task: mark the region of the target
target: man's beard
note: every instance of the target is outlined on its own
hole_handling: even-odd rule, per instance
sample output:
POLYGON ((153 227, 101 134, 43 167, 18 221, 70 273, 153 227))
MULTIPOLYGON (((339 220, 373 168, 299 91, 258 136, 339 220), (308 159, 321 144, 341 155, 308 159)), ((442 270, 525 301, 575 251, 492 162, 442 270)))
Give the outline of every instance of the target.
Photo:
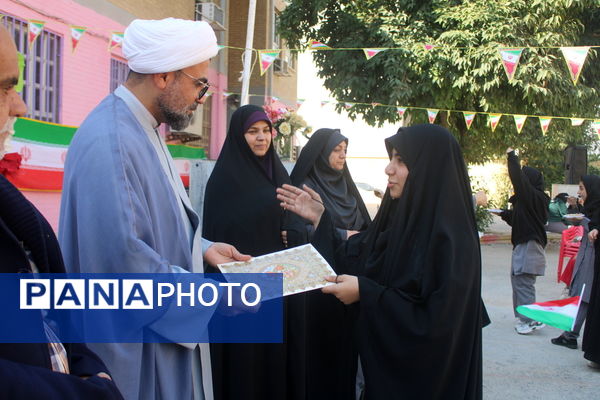
POLYGON ((157 102, 158 107, 164 119, 164 122, 168 124, 172 130, 176 130, 177 131, 185 129, 190 123, 194 115, 195 114, 188 112, 195 110, 197 106, 196 104, 189 106, 183 106, 178 109, 175 109, 169 104, 174 97, 170 93, 166 93, 158 97, 157 102))
POLYGON ((16 117, 10 117, 6 122, 4 126, 0 130, 0 158, 1 160, 10 148, 9 145, 10 138, 14 135, 14 124, 16 121, 16 117))

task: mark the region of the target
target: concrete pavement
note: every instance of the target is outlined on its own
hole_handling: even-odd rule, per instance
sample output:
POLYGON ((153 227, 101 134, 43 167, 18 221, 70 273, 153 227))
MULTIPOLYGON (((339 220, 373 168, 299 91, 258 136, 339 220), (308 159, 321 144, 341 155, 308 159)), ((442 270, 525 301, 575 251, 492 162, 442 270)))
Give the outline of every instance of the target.
MULTIPOLYGON (((484 399, 504 399, 583 400, 600 399, 600 371, 588 368, 581 352, 581 340, 579 340, 579 349, 573 350, 551 344, 550 339, 559 335, 561 331, 552 327, 547 327, 527 335, 518 335, 514 330, 514 317, 512 309, 512 293, 509 274, 512 246, 508 243, 498 243, 482 245, 482 295, 492 322, 483 332, 483 389, 484 399)), ((549 245, 546 252, 548 266, 544 277, 539 277, 536 285, 537 301, 559 299, 564 285, 556 283, 556 270, 558 259, 558 247, 555 243, 549 245)))

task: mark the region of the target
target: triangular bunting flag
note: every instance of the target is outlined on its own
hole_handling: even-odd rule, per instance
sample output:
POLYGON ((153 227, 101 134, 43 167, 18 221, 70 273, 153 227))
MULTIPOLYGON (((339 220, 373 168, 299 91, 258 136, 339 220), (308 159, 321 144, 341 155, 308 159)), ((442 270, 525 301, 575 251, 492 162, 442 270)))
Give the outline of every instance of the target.
POLYGON ((226 98, 233 94, 232 92, 223 92, 223 97, 226 98))
POLYGON ((322 107, 328 104, 330 102, 328 101, 321 101, 320 104, 321 102, 321 107, 322 107))
POLYGON ((207 98, 209 97, 214 93, 212 92, 208 92, 203 96, 207 98))
POLYGON ((41 33, 45 24, 45 22, 44 21, 34 20, 28 20, 28 41, 30 48, 36 39, 41 33))
POLYGON ((465 120, 465 122, 467 126, 467 130, 469 130, 473 122, 473 121, 476 114, 477 113, 463 112, 465 120))
POLYGON ((382 104, 377 102, 372 102, 371 105, 374 107, 379 106, 382 104))
POLYGON ((326 45, 321 42, 317 41, 311 41, 310 44, 309 48, 312 50, 319 50, 326 49, 330 49, 330 47, 326 45))
POLYGON ((221 45, 216 46, 218 47, 218 51, 219 51, 227 46, 221 45))
POLYGON ((596 120, 594 121, 593 122, 592 127, 596 134, 597 133, 600 137, 600 120, 596 120))
POLYGON ((583 65, 585 62, 590 47, 560 47, 568 67, 571 78, 574 84, 576 84, 580 75, 583 65))
POLYGON ((387 49, 368 48, 364 48, 363 50, 367 60, 369 60, 376 55, 381 52, 387 49))
POLYGON ((110 51, 116 48, 117 47, 122 45, 124 34, 123 32, 111 31, 111 35, 109 43, 108 50, 110 51))
POLYGON ((424 49, 427 51, 432 50, 435 46, 431 44, 424 44, 424 49))
POLYGON ((433 124, 436 118, 439 111, 440 110, 434 109, 427 109, 428 119, 430 124, 433 124))
POLYGON ((85 27, 78 26, 72 25, 70 25, 71 36, 72 42, 72 53, 74 53, 79 42, 86 31, 88 29, 85 27))
POLYGON ((397 109, 398 115, 402 118, 407 109, 406 107, 396 107, 397 109))
POLYGON ((518 133, 521 133, 522 129, 527 118, 527 115, 513 115, 515 123, 518 133))
POLYGON ((296 102, 297 109, 299 109, 305 101, 305 99, 298 98, 296 102))
POLYGON ((550 121, 551 123, 552 118, 548 117, 539 117, 540 125, 541 125, 542 133, 545 135, 547 132, 549 127, 550 121))
POLYGON ((272 96, 271 99, 271 103, 275 102, 280 101, 280 98, 276 96, 272 96))
POLYGON ((571 126, 581 126, 585 120, 586 119, 574 118, 570 118, 571 124, 571 126))
POLYGON ((502 116, 502 114, 488 114, 489 120, 488 122, 491 128, 492 132, 494 132, 502 116))
POLYGON ((351 109, 355 104, 354 103, 346 102, 344 104, 344 108, 347 110, 351 109))
POLYGON ((278 57, 280 53, 280 50, 259 50, 260 66, 260 75, 262 76, 278 57))
POLYGON ((498 49, 505 71, 507 76, 509 80, 512 80, 513 78, 523 50, 522 48, 504 48, 498 49))

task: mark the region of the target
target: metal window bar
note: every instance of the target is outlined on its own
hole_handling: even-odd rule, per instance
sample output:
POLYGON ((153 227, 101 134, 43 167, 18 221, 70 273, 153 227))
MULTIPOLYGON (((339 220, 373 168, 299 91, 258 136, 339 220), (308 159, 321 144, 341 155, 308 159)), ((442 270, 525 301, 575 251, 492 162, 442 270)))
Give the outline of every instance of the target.
POLYGON ((6 14, 2 21, 13 37, 18 51, 25 55, 24 85, 22 96, 28 107, 27 117, 50 122, 60 123, 60 99, 62 40, 61 36, 44 30, 38 37, 31 48, 27 41, 27 22, 6 14))
POLYGON ((112 92, 119 86, 125 82, 129 73, 129 69, 128 65, 124 62, 115 58, 111 58, 110 71, 110 91, 112 92))

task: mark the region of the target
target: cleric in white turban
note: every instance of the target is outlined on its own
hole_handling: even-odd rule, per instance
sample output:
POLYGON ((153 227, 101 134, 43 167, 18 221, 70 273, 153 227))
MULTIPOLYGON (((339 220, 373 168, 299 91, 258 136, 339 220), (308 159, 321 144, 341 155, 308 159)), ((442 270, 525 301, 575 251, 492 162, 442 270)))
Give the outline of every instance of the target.
POLYGON ((146 74, 176 71, 208 60, 218 53, 217 39, 213 30, 207 22, 169 18, 161 20, 134 20, 124 31, 123 53, 128 62, 129 68, 136 72, 146 74))
MULTIPOLYGON (((207 23, 169 18, 161 21, 134 20, 125 31, 123 51, 131 69, 127 81, 104 99, 89 115, 77 131, 68 151, 65 167, 60 220, 59 238, 68 272, 91 273, 144 273, 203 272, 203 259, 210 264, 249 260, 229 244, 205 242, 201 237, 201 221, 191 205, 179 174, 167 147, 156 129, 160 123, 166 123, 176 130, 185 128, 199 105, 205 102, 204 96, 209 86, 209 60, 218 53, 215 34, 207 23)), ((90 345, 107 365, 114 380, 127 400, 194 399, 213 399, 209 345, 165 343, 96 343, 90 345)), ((153 321, 150 329, 168 340, 179 342, 172 337, 175 331, 201 332, 211 315, 196 314, 185 320, 168 312, 163 317, 153 321)))

